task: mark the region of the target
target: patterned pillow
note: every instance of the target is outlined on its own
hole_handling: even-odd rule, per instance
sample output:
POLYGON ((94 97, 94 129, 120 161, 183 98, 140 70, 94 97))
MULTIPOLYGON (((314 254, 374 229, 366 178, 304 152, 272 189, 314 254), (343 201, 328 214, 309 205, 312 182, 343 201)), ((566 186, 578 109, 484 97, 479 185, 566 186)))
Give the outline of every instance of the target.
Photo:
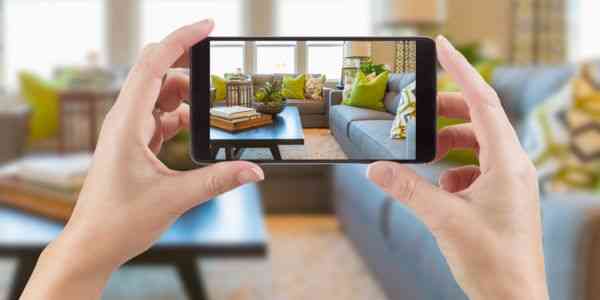
POLYGON ((416 82, 413 83, 405 87, 401 92, 401 102, 397 109, 396 116, 391 128, 390 135, 392 139, 407 139, 407 129, 408 123, 410 118, 416 118, 416 82))
POLYGON ((589 192, 597 190, 600 179, 600 115, 594 116, 594 111, 582 107, 580 103, 587 100, 581 94, 590 96, 597 95, 596 101, 600 106, 600 90, 587 89, 591 87, 584 77, 579 77, 570 82, 557 93, 541 104, 532 111, 525 121, 523 145, 538 169, 542 190, 554 192, 579 191, 589 192))
POLYGON ((321 75, 321 76, 317 78, 313 78, 309 76, 307 76, 308 80, 306 81, 305 88, 305 98, 309 100, 323 101, 323 88, 326 81, 326 79, 325 75, 321 75))

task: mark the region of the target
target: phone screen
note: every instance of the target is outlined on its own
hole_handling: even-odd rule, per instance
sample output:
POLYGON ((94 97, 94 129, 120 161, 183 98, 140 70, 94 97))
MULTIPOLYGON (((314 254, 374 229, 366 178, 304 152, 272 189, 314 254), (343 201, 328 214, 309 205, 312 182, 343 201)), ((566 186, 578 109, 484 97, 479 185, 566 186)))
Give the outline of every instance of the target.
POLYGON ((426 162, 433 158, 435 151, 435 53, 432 40, 423 38, 211 38, 194 47, 192 51, 191 93, 192 103, 192 157, 197 161, 247 160, 265 162, 356 162, 382 160, 391 160, 405 162, 426 162))

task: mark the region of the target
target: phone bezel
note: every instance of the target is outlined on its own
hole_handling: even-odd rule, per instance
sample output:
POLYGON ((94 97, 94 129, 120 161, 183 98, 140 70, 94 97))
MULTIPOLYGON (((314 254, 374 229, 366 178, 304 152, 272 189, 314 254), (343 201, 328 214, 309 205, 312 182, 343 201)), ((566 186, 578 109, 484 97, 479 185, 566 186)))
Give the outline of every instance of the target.
MULTIPOLYGON (((207 164, 225 161, 210 159, 209 142, 210 135, 209 116, 210 102, 205 100, 210 98, 210 41, 255 41, 259 40, 274 41, 286 41, 290 40, 305 41, 416 41, 417 52, 416 91, 418 99, 430 99, 430 101, 419 100, 418 107, 416 146, 416 159, 388 160, 403 163, 425 163, 430 162, 434 159, 436 151, 437 97, 437 61, 435 43, 432 39, 424 37, 299 37, 292 36, 272 37, 254 37, 209 37, 193 46, 189 52, 190 61, 190 155, 192 160, 198 164, 207 164)), ((336 164, 359 163, 369 163, 382 159, 373 159, 321 160, 308 160, 250 160, 262 164, 336 164)))

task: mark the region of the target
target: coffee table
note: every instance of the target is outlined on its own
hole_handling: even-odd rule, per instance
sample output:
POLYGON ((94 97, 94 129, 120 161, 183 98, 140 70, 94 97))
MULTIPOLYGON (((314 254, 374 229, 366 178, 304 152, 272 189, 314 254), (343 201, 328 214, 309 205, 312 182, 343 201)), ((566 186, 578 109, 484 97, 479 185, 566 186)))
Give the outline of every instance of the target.
MULTIPOLYGON (((225 194, 211 201, 205 203, 191 210, 179 219, 161 238, 157 244, 144 253, 132 260, 129 264, 169 264, 175 266, 190 299, 208 299, 196 259, 210 257, 265 257, 267 250, 267 235, 265 231, 262 207, 260 201, 260 193, 256 185, 247 185, 225 194)), ((8 299, 18 299, 44 247, 62 231, 64 225, 0 205, 0 257, 16 258, 18 262, 8 299)))
POLYGON ((282 160, 279 145, 304 145, 304 134, 299 112, 297 107, 287 106, 281 113, 274 117, 272 124, 265 126, 234 133, 211 127, 210 132, 210 137, 211 153, 212 159, 216 159, 218 153, 220 149, 224 148, 225 152, 226 160, 236 160, 240 159, 245 149, 250 148, 269 148, 274 160, 282 160))

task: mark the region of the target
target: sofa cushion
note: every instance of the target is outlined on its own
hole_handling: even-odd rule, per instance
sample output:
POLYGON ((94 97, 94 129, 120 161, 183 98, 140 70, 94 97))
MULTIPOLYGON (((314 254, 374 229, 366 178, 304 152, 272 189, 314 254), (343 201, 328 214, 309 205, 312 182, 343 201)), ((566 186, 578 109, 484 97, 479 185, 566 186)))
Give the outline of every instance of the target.
POLYGON ((397 110, 398 105, 401 100, 401 91, 407 86, 413 82, 416 78, 414 73, 392 73, 389 78, 387 88, 387 92, 384 99, 385 110, 390 113, 395 114, 397 110))
MULTIPOLYGON (((349 138, 355 147, 358 147, 360 151, 365 156, 361 159, 414 159, 416 151, 414 140, 410 139, 402 140, 395 140, 390 138, 389 134, 393 121, 391 120, 365 120, 361 121, 355 121, 350 124, 348 131, 349 138)), ((416 125, 414 119, 409 120, 408 133, 409 136, 414 136, 416 133, 415 129, 416 125)))
POLYGON ((349 123, 353 121, 366 120, 394 120, 394 115, 389 113, 367 109, 355 107, 344 105, 335 105, 330 108, 331 113, 335 114, 335 118, 345 123, 349 123))
POLYGON ((287 104, 293 106, 297 107, 301 115, 320 114, 325 114, 325 106, 327 104, 323 101, 319 101, 304 99, 287 99, 287 104))

